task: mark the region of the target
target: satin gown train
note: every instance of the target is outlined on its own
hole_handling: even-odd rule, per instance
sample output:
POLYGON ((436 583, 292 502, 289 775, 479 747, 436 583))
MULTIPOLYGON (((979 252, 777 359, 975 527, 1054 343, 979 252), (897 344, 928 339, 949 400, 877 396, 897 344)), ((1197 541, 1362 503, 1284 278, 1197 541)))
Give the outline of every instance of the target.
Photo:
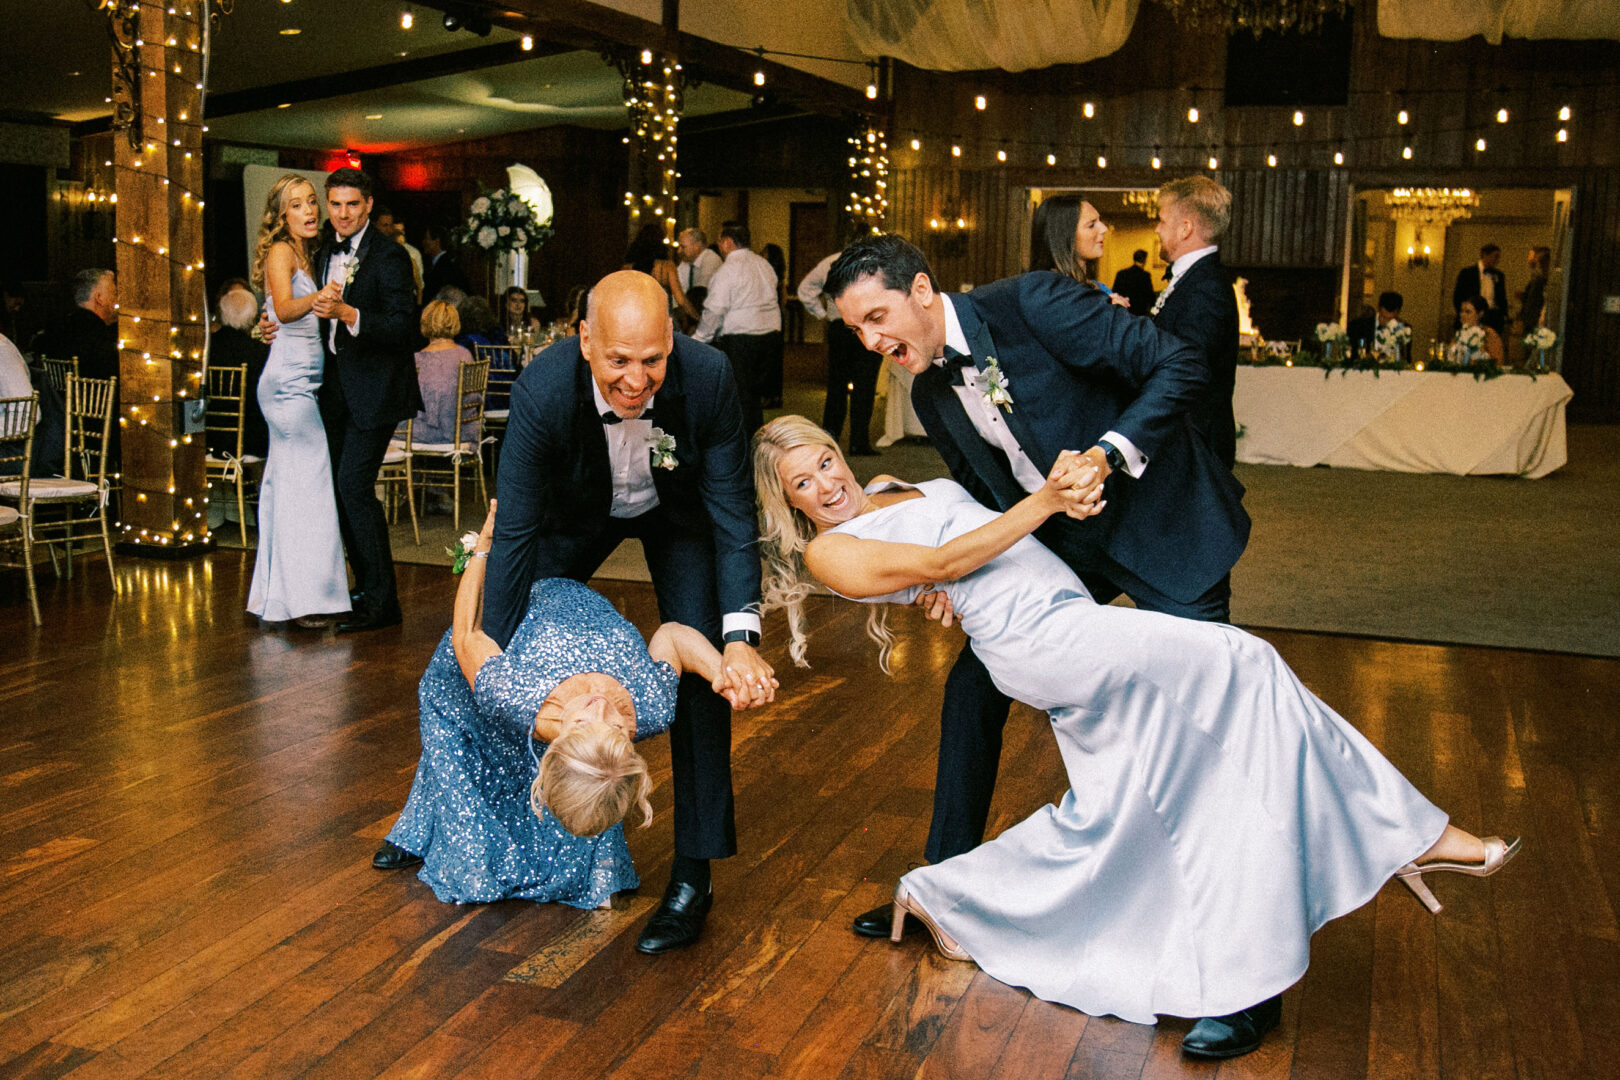
MULTIPOLYGON (((1447 825, 1447 816, 1422 796, 1366 739, 1303 686, 1270 645, 1233 627, 1095 603, 1070 568, 1028 537, 979 570, 945 586, 961 624, 994 681, 1006 694, 1048 712, 1071 786, 1061 799, 968 853, 905 874, 901 883, 988 974, 1084 1012, 1151 1024, 1157 1014, 1215 1017, 1249 1007, 1291 986, 1307 968, 1310 936, 1323 924, 1366 903, 1401 866, 1429 849, 1447 825)), ((889 505, 838 527, 865 538, 937 546, 995 517, 950 479, 918 485, 926 497, 889 505)), ((867 601, 910 603, 917 588, 867 601)))

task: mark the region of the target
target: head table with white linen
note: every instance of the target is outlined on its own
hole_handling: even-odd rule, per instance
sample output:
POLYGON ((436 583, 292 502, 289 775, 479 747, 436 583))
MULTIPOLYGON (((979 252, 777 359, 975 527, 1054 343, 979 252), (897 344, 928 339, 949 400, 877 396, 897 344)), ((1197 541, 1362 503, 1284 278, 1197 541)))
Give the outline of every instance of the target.
POLYGON ((1476 379, 1472 374, 1405 370, 1329 370, 1306 366, 1238 366, 1233 409, 1239 429, 1237 460, 1254 464, 1324 465, 1375 470, 1479 475, 1502 474, 1539 479, 1567 462, 1565 408, 1573 392, 1558 374, 1506 374, 1490 379, 1476 379))

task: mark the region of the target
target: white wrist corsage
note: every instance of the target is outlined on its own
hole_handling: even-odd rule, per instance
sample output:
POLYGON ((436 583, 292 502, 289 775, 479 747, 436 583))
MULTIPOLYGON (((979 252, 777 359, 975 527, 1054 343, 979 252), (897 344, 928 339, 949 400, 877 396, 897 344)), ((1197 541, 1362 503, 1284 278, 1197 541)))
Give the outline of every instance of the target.
POLYGON ((670 470, 675 469, 678 463, 675 453, 676 439, 658 427, 652 427, 649 433, 648 444, 652 467, 670 470))
POLYGON ((1001 408, 1011 414, 1013 401, 1009 391, 1010 381, 1001 370, 995 357, 986 357, 985 366, 980 371, 987 384, 983 397, 993 407, 1001 408))
POLYGON ((474 557, 483 557, 485 553, 479 553, 474 550, 481 534, 474 532, 468 532, 459 538, 455 547, 446 549, 446 553, 453 558, 452 574, 461 574, 465 569, 469 560, 474 557))

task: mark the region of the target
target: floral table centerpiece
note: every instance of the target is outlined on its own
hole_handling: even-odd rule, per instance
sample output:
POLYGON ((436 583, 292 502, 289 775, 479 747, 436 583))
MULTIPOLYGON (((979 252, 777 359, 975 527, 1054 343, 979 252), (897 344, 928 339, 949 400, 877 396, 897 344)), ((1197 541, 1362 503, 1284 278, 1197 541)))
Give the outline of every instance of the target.
POLYGON ((1315 329, 1315 338, 1322 348, 1324 364, 1331 366, 1334 361, 1335 351, 1348 340, 1348 335, 1345 329, 1337 323, 1318 323, 1315 329))
POLYGON ((1523 343, 1527 348, 1536 350, 1536 369, 1543 371, 1548 370, 1547 351, 1557 343, 1558 335, 1548 327, 1541 326, 1534 329, 1523 338, 1523 343))
POLYGON ((1375 333, 1374 354, 1381 362, 1400 363, 1407 354, 1407 350, 1412 338, 1412 331, 1410 326, 1398 320, 1394 320, 1378 327, 1375 333))
POLYGON ((466 224, 455 230, 454 237, 458 243, 495 254, 507 272, 501 276, 520 286, 526 286, 528 252, 541 246, 553 233, 550 215, 541 221, 530 202, 506 188, 485 191, 472 202, 466 224))

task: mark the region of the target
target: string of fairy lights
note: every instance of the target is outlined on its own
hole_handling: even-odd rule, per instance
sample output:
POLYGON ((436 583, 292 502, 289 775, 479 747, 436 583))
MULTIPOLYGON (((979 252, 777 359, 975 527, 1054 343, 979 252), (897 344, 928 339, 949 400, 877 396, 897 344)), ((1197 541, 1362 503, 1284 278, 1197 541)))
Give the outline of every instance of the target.
POLYGON ((624 98, 629 117, 629 131, 622 141, 631 147, 629 181, 624 197, 633 233, 653 218, 662 230, 665 245, 674 246, 678 203, 678 127, 683 104, 682 66, 671 58, 660 56, 650 48, 642 50, 636 60, 620 64, 624 79, 624 98))
POLYGON ((126 378, 118 417, 126 461, 134 455, 144 462, 168 460, 167 481, 124 471, 118 478, 123 493, 117 527, 124 543, 165 547, 207 539, 206 493, 181 489, 179 463, 183 455, 194 466, 193 435, 184 433, 175 409, 203 396, 208 326, 203 314, 202 215, 206 204, 200 191, 203 94, 209 42, 207 0, 186 4, 161 4, 140 0, 101 0, 118 44, 119 31, 135 34, 126 44, 130 58, 120 66, 132 78, 166 80, 162 86, 115 85, 115 94, 130 106, 117 113, 130 138, 104 165, 114 170, 114 194, 107 200, 119 206, 114 238, 126 270, 133 259, 138 269, 124 276, 142 284, 121 291, 119 348, 125 373, 136 358, 150 380, 126 378), (183 298, 162 312, 132 309, 131 296, 138 302, 146 284, 168 274, 167 296, 183 298), (139 13, 162 11, 162 66, 150 61, 155 43, 141 36, 137 27, 151 25, 139 13), (160 91, 167 109, 149 109, 146 103, 160 91), (141 222, 152 224, 151 236, 142 231, 141 222))

